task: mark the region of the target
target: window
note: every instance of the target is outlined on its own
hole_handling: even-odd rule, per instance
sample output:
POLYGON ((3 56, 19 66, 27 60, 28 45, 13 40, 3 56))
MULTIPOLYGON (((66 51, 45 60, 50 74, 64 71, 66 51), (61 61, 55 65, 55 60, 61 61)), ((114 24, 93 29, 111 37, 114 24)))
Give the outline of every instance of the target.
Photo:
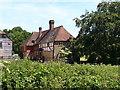
POLYGON ((2 42, 0 42, 0 48, 2 48, 2 42))
POLYGON ((55 42, 55 45, 58 45, 59 43, 60 42, 55 42))
POLYGON ((11 45, 11 42, 8 42, 8 45, 11 45))
POLYGON ((47 47, 47 43, 46 42, 45 47, 47 47))
POLYGON ((2 34, 0 34, 0 38, 2 38, 2 34))
POLYGON ((59 42, 59 45, 63 45, 63 42, 59 42))
POLYGON ((3 33, 2 38, 6 38, 8 37, 4 34, 3 33))
POLYGON ((47 43, 47 47, 49 47, 49 43, 47 43))
POLYGON ((41 45, 39 43, 39 48, 41 48, 41 45))
POLYGON ((40 46, 42 49, 43 45, 43 44, 41 44, 40 46))
POLYGON ((2 35, 1 33, 0 38, 7 38, 7 35, 3 34, 2 35))
POLYGON ((49 43, 49 46, 53 46, 53 43, 49 43))
POLYGON ((47 43, 43 44, 42 43, 43 47, 47 47, 47 43))

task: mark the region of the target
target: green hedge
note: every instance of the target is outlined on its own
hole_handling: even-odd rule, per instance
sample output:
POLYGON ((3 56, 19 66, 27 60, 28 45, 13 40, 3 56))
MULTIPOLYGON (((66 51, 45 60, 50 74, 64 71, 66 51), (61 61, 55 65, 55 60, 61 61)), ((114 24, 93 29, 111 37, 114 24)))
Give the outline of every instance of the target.
POLYGON ((118 80, 120 77, 118 74, 118 66, 104 65, 96 65, 84 64, 80 65, 76 64, 72 65, 63 63, 57 63, 53 62, 41 63, 28 60, 21 60, 19 61, 11 61, 10 63, 2 62, 5 66, 2 65, 3 69, 2 70, 2 87, 3 89, 10 88, 14 89, 15 88, 73 88, 90 89, 102 89, 100 90, 107 89, 116 89, 120 88, 118 80))

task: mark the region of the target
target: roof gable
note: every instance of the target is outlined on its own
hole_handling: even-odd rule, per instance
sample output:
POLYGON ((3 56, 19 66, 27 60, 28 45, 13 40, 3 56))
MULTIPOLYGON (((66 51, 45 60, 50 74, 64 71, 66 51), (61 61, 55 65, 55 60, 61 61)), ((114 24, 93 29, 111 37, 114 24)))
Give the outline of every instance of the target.
POLYGON ((39 43, 46 35, 49 31, 50 30, 45 30, 45 32, 44 30, 36 40, 36 43, 39 43))
POLYGON ((6 38, 10 40, 11 42, 12 40, 6 33, 1 30, 0 31, 0 35, 6 35, 1 38, 6 38))
POLYGON ((67 40, 75 38, 62 26, 61 26, 57 35, 55 39, 55 41, 67 41, 67 40))
POLYGON ((1 30, 0 29, 0 34, 7 34, 1 30))
POLYGON ((39 32, 34 32, 20 45, 22 46, 26 46, 24 45, 29 46, 33 46, 32 40, 36 40, 39 34, 39 32))
POLYGON ((46 34, 43 34, 45 35, 41 37, 43 38, 38 39, 40 40, 36 42, 39 43, 45 43, 57 41, 66 41, 70 39, 71 39, 75 38, 66 30, 65 30, 63 26, 60 26, 56 27, 50 30, 47 30, 46 34))
POLYGON ((41 41, 38 42, 42 43, 54 42, 54 41, 59 31, 60 26, 55 28, 54 28, 48 31, 47 33, 41 41))
POLYGON ((75 38, 66 30, 65 29, 63 26, 59 26, 57 27, 56 27, 50 30, 46 30, 41 33, 37 32, 33 32, 23 43, 21 46, 33 46, 34 44, 33 42, 32 44, 32 40, 35 40, 37 42, 35 44, 44 43, 52 42, 57 41, 66 41, 70 39, 71 39, 75 38))

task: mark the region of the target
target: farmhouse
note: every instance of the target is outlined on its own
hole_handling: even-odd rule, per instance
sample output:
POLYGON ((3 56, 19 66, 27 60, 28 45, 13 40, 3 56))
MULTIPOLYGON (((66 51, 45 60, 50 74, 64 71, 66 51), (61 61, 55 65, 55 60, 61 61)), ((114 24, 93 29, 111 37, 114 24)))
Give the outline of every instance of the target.
POLYGON ((71 39, 72 41, 74 37, 62 26, 54 27, 54 20, 50 20, 49 23, 49 29, 44 31, 42 31, 42 27, 39 27, 39 32, 33 32, 22 44, 21 46, 20 44, 20 48, 23 54, 23 57, 26 58, 30 57, 32 59, 40 59, 49 60, 57 58, 59 51, 64 47, 68 46, 71 39))
POLYGON ((12 41, 6 34, 6 33, 0 30, 0 57, 1 59, 10 58, 12 55, 12 41))

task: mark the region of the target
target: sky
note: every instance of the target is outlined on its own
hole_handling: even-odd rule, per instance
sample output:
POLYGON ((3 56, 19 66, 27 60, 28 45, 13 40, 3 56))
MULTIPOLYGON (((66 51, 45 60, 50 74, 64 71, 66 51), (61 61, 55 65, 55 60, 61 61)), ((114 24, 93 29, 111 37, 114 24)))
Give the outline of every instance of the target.
POLYGON ((29 32, 37 32, 39 31, 39 27, 42 27, 43 30, 45 30, 49 29, 49 20, 54 20, 55 22, 55 27, 62 25, 63 25, 63 27, 75 37, 78 35, 79 29, 80 28, 75 27, 75 22, 73 19, 77 17, 78 19, 80 16, 80 15, 84 14, 87 9, 89 12, 94 11, 96 11, 96 8, 99 3, 104 0, 0 0, 0 30, 7 29, 11 29, 18 26, 22 27, 22 29, 26 30, 29 32))

